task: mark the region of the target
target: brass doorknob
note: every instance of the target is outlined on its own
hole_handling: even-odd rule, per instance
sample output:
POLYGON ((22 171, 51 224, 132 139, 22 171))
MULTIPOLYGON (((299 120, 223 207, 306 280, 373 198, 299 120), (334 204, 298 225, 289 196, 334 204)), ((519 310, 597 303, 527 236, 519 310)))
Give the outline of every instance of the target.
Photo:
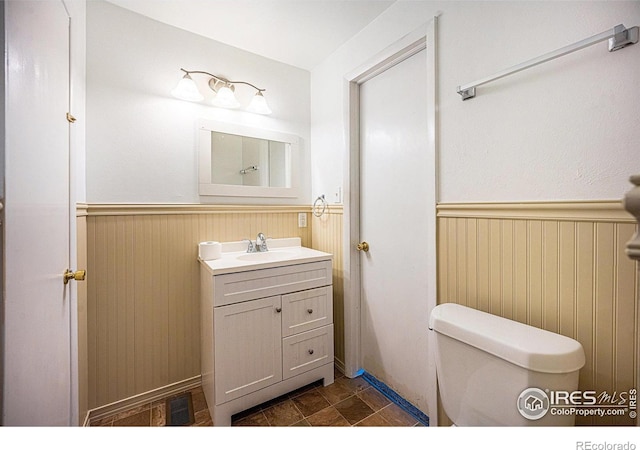
POLYGON ((63 277, 63 281, 66 286, 70 280, 83 281, 84 281, 86 277, 86 271, 84 270, 79 270, 74 272, 68 269, 64 273, 63 277))
POLYGON ((358 251, 362 251, 367 252, 369 251, 369 244, 365 241, 364 241, 359 244, 356 247, 358 251))

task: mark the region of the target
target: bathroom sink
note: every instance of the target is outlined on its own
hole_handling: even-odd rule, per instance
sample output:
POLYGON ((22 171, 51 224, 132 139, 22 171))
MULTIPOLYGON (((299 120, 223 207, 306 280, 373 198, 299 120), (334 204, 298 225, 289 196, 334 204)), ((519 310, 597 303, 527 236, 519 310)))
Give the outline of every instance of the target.
POLYGON ((222 242, 222 251, 219 258, 210 260, 200 260, 212 275, 218 275, 278 267, 322 261, 331 258, 331 254, 301 246, 301 237, 293 238, 276 238, 268 240, 269 250, 264 252, 247 253, 247 241, 222 242))
POLYGON ((294 252, 286 251, 281 251, 275 250, 273 251, 262 252, 252 253, 246 253, 235 257, 239 260, 246 261, 278 261, 287 259, 292 257, 296 254, 294 252))

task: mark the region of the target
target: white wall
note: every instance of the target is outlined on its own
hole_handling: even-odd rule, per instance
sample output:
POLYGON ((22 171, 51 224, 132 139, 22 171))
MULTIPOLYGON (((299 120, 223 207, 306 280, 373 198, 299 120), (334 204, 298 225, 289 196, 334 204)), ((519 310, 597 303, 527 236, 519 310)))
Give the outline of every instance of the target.
POLYGON ((86 132, 86 24, 86 2, 82 0, 64 0, 65 4, 71 17, 71 97, 70 113, 77 119, 71 128, 70 136, 71 142, 71 158, 73 162, 73 173, 71 178, 74 182, 72 188, 76 190, 71 195, 78 202, 86 202, 86 170, 85 166, 86 132))
POLYGON ((607 30, 620 23, 629 26, 640 25, 640 2, 554 2, 436 2, 399 0, 358 35, 311 72, 312 125, 311 137, 313 177, 312 197, 325 193, 333 202, 335 191, 342 185, 345 144, 343 77, 370 57, 439 13, 438 53, 439 93, 439 200, 444 202, 575 200, 620 199, 629 188, 628 176, 640 170, 640 89, 640 44, 610 54, 605 42, 479 88, 476 99, 461 102, 456 87, 607 30))
MULTIPOLYGON (((200 198, 197 191, 196 122, 201 117, 295 134, 301 137, 302 193, 300 198, 291 200, 218 198, 215 203, 310 203, 310 166, 309 159, 310 101, 310 72, 249 53, 155 21, 102 1, 90 1, 87 8, 87 202, 135 202, 186 203, 211 202, 200 198), (180 68, 205 71, 231 79, 243 80, 267 89, 265 95, 273 112, 271 116, 261 116, 237 110, 227 110, 176 99, 169 94, 181 77, 180 68)), ((239 84, 235 92, 240 101, 249 101, 255 91, 239 84)), ((193 75, 194 80, 205 90, 208 77, 193 75)))

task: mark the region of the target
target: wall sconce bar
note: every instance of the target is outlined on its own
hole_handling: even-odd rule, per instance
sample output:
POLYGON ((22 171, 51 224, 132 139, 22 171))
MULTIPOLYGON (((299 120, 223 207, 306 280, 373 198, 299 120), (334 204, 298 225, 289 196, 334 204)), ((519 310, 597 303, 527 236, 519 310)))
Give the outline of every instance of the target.
POLYGON ((501 71, 497 73, 474 82, 463 85, 457 87, 457 93, 462 96, 462 100, 467 100, 476 96, 476 87, 477 87, 546 62, 579 50, 608 39, 610 52, 615 51, 638 42, 639 28, 635 26, 628 29, 621 24, 616 26, 612 29, 546 54, 501 71))
POLYGON ((246 109, 247 111, 259 114, 271 114, 271 109, 269 108, 263 95, 265 90, 245 81, 232 81, 222 77, 203 71, 191 71, 180 68, 185 74, 176 87, 172 92, 174 96, 183 100, 192 101, 202 101, 204 98, 191 78, 191 74, 203 74, 211 77, 208 82, 209 86, 215 94, 213 101, 213 105, 225 108, 238 108, 240 105, 235 96, 235 85, 239 84, 248 85, 257 91, 251 102, 246 109))
POLYGON ((250 83, 243 81, 231 81, 226 79, 204 71, 188 71, 183 68, 179 69, 189 75, 193 73, 200 74, 204 74, 209 76, 213 78, 209 82, 210 87, 214 88, 211 86, 216 84, 221 83, 228 85, 243 84, 250 86, 260 92, 263 92, 267 89, 261 89, 250 83))

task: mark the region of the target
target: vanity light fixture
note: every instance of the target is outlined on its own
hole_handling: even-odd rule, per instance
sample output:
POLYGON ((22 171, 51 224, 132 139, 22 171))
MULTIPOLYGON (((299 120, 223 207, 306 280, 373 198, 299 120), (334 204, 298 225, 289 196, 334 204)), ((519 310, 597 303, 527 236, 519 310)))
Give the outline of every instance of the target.
POLYGON ((191 101, 202 101, 204 98, 191 77, 191 74, 202 74, 210 76, 208 84, 215 94, 212 103, 215 106, 226 108, 237 108, 241 105, 236 98, 234 93, 236 84, 242 84, 247 85, 253 88, 257 91, 246 110, 253 113, 267 115, 272 113, 263 94, 265 90, 257 87, 250 83, 242 81, 231 81, 204 71, 190 71, 180 68, 185 74, 176 87, 171 92, 174 97, 184 100, 191 101))

